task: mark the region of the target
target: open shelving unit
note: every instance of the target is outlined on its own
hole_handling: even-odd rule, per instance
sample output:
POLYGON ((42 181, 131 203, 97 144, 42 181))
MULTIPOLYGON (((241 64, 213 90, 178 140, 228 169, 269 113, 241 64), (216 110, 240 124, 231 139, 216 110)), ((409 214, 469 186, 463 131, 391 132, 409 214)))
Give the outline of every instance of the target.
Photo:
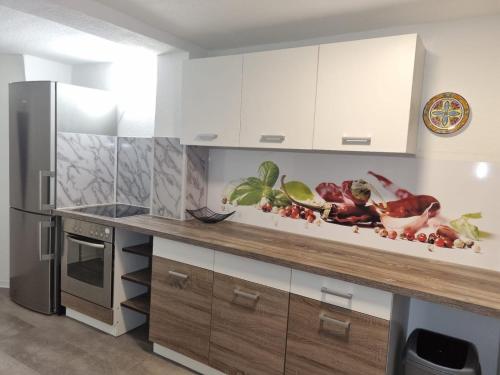
POLYGON ((148 259, 148 266, 142 269, 137 270, 122 275, 121 279, 144 286, 148 288, 147 292, 131 298, 125 301, 121 302, 122 306, 146 315, 149 316, 150 306, 151 271, 152 261, 152 243, 150 242, 138 245, 122 248, 123 253, 129 253, 149 258, 148 259))

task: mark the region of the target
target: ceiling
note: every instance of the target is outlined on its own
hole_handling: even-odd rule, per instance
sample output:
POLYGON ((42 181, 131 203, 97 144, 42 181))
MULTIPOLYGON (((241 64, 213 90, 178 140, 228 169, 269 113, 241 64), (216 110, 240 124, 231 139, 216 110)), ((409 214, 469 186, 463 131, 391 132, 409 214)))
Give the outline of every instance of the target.
POLYGON ((192 52, 194 56, 202 56, 209 50, 221 50, 246 47, 255 45, 296 41, 397 26, 444 21, 491 14, 500 12, 500 0, 283 0, 0 0, 0 53, 18 53, 50 58, 69 63, 113 61, 138 49, 159 54, 178 48, 192 52))
MULTIPOLYGON (((110 25, 94 19, 85 21, 86 31, 44 18, 2 5, 4 1, 0 0, 0 53, 25 54, 42 57, 70 64, 90 62, 109 62, 123 59, 133 55, 137 55, 138 51, 146 53, 159 53, 170 49, 171 47, 159 41, 110 25), (99 36, 105 27, 107 32, 103 37, 99 36)), ((45 7, 46 12, 50 8, 45 7)))
POLYGON ((96 0, 100 3, 108 6, 122 13, 130 15, 158 29, 163 30, 206 49, 227 49, 259 44, 273 43, 327 36, 402 25, 443 21, 500 12, 500 0, 325 0, 96 0))

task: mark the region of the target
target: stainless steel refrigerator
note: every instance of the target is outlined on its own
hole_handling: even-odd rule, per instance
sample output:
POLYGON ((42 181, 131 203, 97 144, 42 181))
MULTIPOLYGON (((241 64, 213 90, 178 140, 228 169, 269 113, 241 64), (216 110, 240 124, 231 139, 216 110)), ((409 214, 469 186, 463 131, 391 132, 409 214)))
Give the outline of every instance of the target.
POLYGON ((74 132, 94 134, 116 135, 117 127, 115 102, 109 94, 101 91, 64 84, 44 81, 13 83, 9 85, 9 138, 10 206, 10 295, 12 300, 21 305, 36 311, 48 314, 55 312, 58 306, 59 286, 59 237, 55 218, 52 214, 56 199, 56 144, 58 131, 74 132))

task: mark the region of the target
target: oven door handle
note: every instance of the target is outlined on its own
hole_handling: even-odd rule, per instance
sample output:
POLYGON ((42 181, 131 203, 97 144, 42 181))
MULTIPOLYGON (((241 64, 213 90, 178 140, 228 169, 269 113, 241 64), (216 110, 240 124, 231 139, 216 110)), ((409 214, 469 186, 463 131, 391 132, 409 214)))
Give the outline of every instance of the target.
POLYGON ((101 244, 89 242, 78 239, 75 238, 69 235, 67 237, 71 242, 86 246, 94 248, 103 249, 105 248, 105 244, 101 244))

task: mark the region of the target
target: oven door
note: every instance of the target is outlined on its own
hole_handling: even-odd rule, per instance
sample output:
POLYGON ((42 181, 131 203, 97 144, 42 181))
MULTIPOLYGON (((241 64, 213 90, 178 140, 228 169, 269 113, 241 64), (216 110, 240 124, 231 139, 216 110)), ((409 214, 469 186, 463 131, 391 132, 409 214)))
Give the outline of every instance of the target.
POLYGON ((61 266, 61 289, 68 293, 94 303, 108 308, 112 308, 112 287, 113 265, 113 248, 112 244, 102 241, 92 239, 64 232, 64 242, 61 266))

